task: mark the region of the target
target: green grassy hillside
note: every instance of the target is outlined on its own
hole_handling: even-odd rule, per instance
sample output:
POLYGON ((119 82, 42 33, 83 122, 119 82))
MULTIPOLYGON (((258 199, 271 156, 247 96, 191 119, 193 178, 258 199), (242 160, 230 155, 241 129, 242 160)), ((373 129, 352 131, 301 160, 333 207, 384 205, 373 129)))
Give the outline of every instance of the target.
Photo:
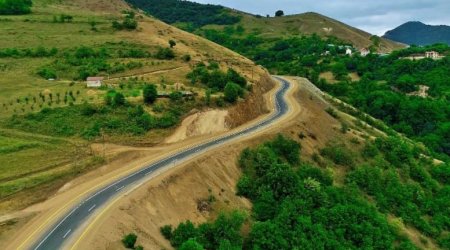
MULTIPOLYGON (((0 15, 0 143, 0 164, 3 174, 0 189, 0 213, 23 207, 42 199, 70 179, 102 163, 104 159, 90 151, 90 145, 102 138, 109 142, 154 144, 160 142, 180 121, 190 110, 210 107, 233 105, 226 100, 236 100, 238 96, 226 99, 225 86, 218 86, 204 82, 194 82, 186 76, 192 72, 198 63, 204 62, 203 67, 209 67, 209 73, 219 76, 227 83, 236 79, 236 75, 251 76, 254 64, 240 55, 208 41, 141 14, 120 0, 34 0, 31 13, 18 15, 0 15), (170 94, 170 98, 146 102, 143 96, 144 90, 149 87, 170 94), (85 80, 89 76, 105 76, 104 86, 96 89, 87 88, 85 80), (191 97, 183 97, 180 91, 190 91, 198 95, 191 97), (208 102, 204 101, 207 92, 208 102)), ((239 93, 245 93, 243 87, 251 80, 247 78, 245 84, 239 87, 239 93)))

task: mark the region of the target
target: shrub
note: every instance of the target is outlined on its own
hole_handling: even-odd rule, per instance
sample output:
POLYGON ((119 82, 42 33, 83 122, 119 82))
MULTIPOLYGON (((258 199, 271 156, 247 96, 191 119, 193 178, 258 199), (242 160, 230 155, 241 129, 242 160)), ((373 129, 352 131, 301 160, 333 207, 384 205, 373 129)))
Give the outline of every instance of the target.
POLYGON ((331 145, 324 148, 320 151, 321 155, 331 160, 336 164, 346 166, 350 166, 350 167, 354 165, 353 155, 345 146, 341 145, 331 145))
POLYGON ((188 54, 187 54, 182 57, 183 61, 187 62, 191 61, 191 56, 188 54))
POLYGON ((170 240, 172 237, 172 232, 173 230, 171 225, 166 225, 160 228, 160 230, 161 234, 166 238, 164 239, 170 240))
POLYGON ((57 76, 55 70, 48 68, 43 68, 41 69, 36 73, 43 78, 48 79, 53 79, 57 78, 57 76))
POLYGON ((134 249, 136 241, 137 241, 137 235, 133 233, 126 235, 122 240, 122 242, 126 248, 133 249, 134 249))
POLYGON ((170 60, 175 58, 175 54, 174 51, 169 48, 159 48, 156 54, 155 53, 155 58, 162 60, 170 60))
POLYGON ((114 106, 121 106, 125 105, 126 101, 125 96, 121 93, 116 93, 114 97, 113 102, 114 106))
POLYGON ((224 97, 227 102, 231 103, 235 103, 243 91, 243 89, 238 85, 234 83, 230 82, 228 83, 227 83, 224 89, 224 97))
POLYGON ((158 96, 158 93, 156 85, 152 84, 148 84, 150 85, 145 85, 143 90, 143 94, 144 102, 148 104, 153 104, 156 100, 158 96))

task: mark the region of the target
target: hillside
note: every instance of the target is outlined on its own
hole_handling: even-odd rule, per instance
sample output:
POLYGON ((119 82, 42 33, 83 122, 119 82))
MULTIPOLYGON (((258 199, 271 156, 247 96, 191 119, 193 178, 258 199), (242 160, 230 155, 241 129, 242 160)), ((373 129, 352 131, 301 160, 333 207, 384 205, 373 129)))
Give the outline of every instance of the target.
POLYGON ((234 249, 244 249, 248 246, 256 245, 255 249, 290 249, 297 245, 299 249, 313 249, 317 245, 334 249, 344 246, 348 249, 372 248, 379 249, 439 249, 438 244, 444 249, 448 248, 447 231, 428 233, 449 218, 448 212, 438 211, 448 205, 448 182, 438 173, 449 168, 444 165, 436 166, 424 158, 420 159, 413 154, 414 146, 397 137, 385 137, 384 133, 348 113, 339 111, 343 106, 317 89, 305 79, 291 78, 299 89, 288 99, 294 101, 292 117, 281 125, 262 132, 258 137, 211 151, 187 164, 174 169, 150 181, 117 203, 101 218, 82 242, 80 247, 94 246, 100 248, 117 249, 122 246, 121 239, 125 234, 134 233, 138 235, 137 245, 142 245, 146 249, 184 249, 181 244, 191 238, 209 249, 221 249, 222 239, 229 240, 234 249), (237 210, 246 215, 244 219, 234 220, 224 219, 220 215, 231 216, 237 210), (273 141, 277 133, 283 134, 288 141, 273 141), (159 230, 166 225, 170 225, 170 232, 159 230), (266 147, 281 147, 276 153, 266 147), (284 156, 276 161, 272 158, 277 154, 284 156), (425 215, 426 211, 434 211, 432 215, 425 215), (416 200, 418 192, 421 198, 416 200), (300 180, 300 185, 293 185, 300 180), (429 210, 423 209, 429 205, 429 210))
MULTIPOLYGON (((279 17, 273 17, 267 18, 244 14, 240 23, 246 30, 260 32, 262 36, 270 38, 279 37, 287 37, 295 35, 308 35, 317 34, 322 37, 334 37, 353 45, 358 49, 370 47, 373 43, 371 39, 372 35, 366 32, 348 25, 341 22, 317 13, 308 12, 302 14, 279 17)), ((382 38, 378 50, 381 52, 385 52, 395 50, 403 47, 403 45, 382 38)))
POLYGON ((450 45, 450 26, 442 25, 428 25, 421 22, 407 22, 392 30, 386 32, 386 34, 382 37, 406 44, 413 45, 430 45, 438 43, 444 43, 450 45))
MULTIPOLYGON (((4 214, 43 200, 53 194, 69 180, 105 164, 111 155, 107 150, 93 150, 92 145, 99 142, 149 146, 159 144, 179 125, 184 117, 203 110, 229 110, 227 128, 239 125, 266 112, 258 96, 272 87, 272 82, 265 71, 246 58, 207 40, 180 30, 157 20, 132 11, 128 4, 120 0, 34 0, 30 15, 0 15, 0 140, 0 216, 4 214), (195 70, 202 70, 202 76, 214 75, 223 79, 220 86, 211 81, 200 82, 186 76, 195 70), (104 76, 104 86, 97 88, 87 88, 85 79, 89 76, 104 76), (240 85, 233 82, 231 94, 225 99, 224 87, 230 82, 238 81, 240 85), (167 98, 154 98, 154 90, 167 98), (185 97, 182 91, 193 94, 185 97)), ((206 130, 193 135, 210 132, 206 130)))
MULTIPOLYGON (((254 34, 264 38, 284 38, 293 36, 317 34, 323 37, 333 36, 355 46, 358 49, 370 47, 373 43, 371 39, 372 35, 366 32, 350 26, 338 21, 316 13, 307 13, 296 15, 277 17, 265 17, 253 15, 221 6, 211 5, 204 5, 187 1, 171 0, 167 1, 149 0, 126 0, 131 4, 164 21, 190 31, 194 31, 200 28, 209 29, 221 29, 227 25, 241 25, 244 29, 244 34, 254 34), (195 11, 200 9, 203 15, 194 15, 195 11)), ((386 52, 404 47, 403 45, 386 39, 381 39, 378 49, 381 52, 386 52)))

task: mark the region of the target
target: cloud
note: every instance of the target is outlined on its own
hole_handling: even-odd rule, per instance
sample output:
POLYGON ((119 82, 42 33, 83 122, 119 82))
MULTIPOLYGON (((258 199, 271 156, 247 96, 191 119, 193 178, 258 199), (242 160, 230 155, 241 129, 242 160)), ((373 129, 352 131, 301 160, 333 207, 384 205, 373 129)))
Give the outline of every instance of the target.
POLYGON ((225 6, 256 14, 266 15, 267 14, 273 15, 275 11, 281 9, 287 14, 294 14, 312 11, 331 17, 374 34, 382 35, 388 30, 392 29, 408 21, 420 21, 429 24, 441 24, 450 25, 450 0, 193 0, 202 3, 219 4, 225 6))

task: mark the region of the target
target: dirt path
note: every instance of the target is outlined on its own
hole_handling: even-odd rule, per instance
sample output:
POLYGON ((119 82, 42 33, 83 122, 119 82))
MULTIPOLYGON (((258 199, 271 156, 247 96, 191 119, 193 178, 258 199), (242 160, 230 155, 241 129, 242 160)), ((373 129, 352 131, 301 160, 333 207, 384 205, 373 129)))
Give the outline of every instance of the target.
MULTIPOLYGON (((52 225, 61 214, 65 214, 73 204, 79 203, 86 195, 99 187, 129 174, 152 162, 154 162, 178 151, 183 148, 188 148, 203 141, 211 139, 222 134, 218 134, 201 136, 187 139, 177 143, 155 147, 150 150, 145 150, 138 148, 122 152, 119 158, 93 172, 79 178, 71 182, 66 189, 40 204, 35 205, 20 212, 22 214, 38 214, 18 231, 7 235, 8 238, 0 239, 0 248, 5 249, 22 249, 49 226, 52 225)), ((299 110, 298 106, 293 105, 288 115, 281 119, 277 124, 281 124, 285 121, 294 117, 299 110)), ((271 114, 267 114, 234 130, 239 130, 257 123, 271 114)), ((264 98, 273 106, 273 98, 275 89, 265 95, 264 98)), ((295 84, 290 90, 287 97, 289 103, 294 104, 292 93, 297 89, 295 84)), ((267 129, 254 134, 254 137, 271 130, 267 129)), ((108 214, 109 210, 104 213, 108 214)))
POLYGON ((134 77, 145 77, 143 76, 158 74, 165 73, 178 70, 184 68, 188 68, 188 66, 180 66, 180 67, 165 69, 148 72, 141 73, 132 75, 128 75, 117 77, 107 79, 107 81, 114 80, 122 79, 126 79, 134 77))

